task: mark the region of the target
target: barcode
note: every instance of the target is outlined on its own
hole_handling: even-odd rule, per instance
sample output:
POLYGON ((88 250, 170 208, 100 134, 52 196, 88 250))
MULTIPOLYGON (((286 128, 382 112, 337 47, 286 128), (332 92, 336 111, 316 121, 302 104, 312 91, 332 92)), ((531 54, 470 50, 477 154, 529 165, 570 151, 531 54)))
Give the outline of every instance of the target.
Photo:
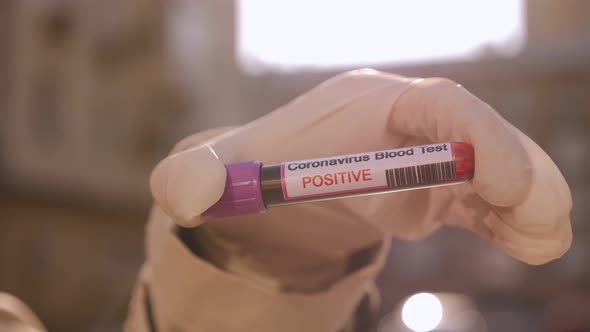
POLYGON ((422 165, 391 169, 387 169, 386 171, 387 184, 389 188, 393 188, 414 186, 434 184, 450 181, 456 179, 456 171, 454 161, 447 161, 449 162, 444 162, 422 165))

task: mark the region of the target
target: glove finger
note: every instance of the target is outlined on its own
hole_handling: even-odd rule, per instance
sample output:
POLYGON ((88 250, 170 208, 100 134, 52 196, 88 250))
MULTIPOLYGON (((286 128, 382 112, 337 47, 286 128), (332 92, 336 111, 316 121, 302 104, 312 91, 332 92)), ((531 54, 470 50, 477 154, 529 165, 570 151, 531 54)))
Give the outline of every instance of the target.
POLYGON ((454 82, 446 79, 427 79, 415 84, 399 97, 393 109, 389 123, 394 131, 405 133, 412 136, 425 137, 434 142, 449 141, 462 141, 470 143, 474 146, 476 167, 472 185, 475 191, 488 202, 496 206, 514 206, 525 199, 531 185, 531 163, 525 149, 512 128, 505 125, 505 121, 488 105, 454 82))
POLYGON ((198 216, 217 201, 223 193, 226 177, 226 171, 224 165, 207 145, 203 145, 207 140, 230 130, 230 128, 217 128, 190 136, 178 143, 174 149, 173 154, 166 158, 158 164, 152 173, 150 180, 150 187, 157 204, 178 224, 185 227, 198 226, 202 221, 198 216))
POLYGON ((571 195, 568 185, 557 167, 546 153, 542 149, 526 136, 521 134, 519 136, 528 153, 533 165, 532 172, 532 185, 526 198, 522 203, 512 207, 495 209, 497 216, 490 225, 497 236, 500 244, 506 244, 513 255, 531 264, 541 264, 560 257, 569 249, 572 241, 572 232, 570 218, 572 203, 571 195))
POLYGON ((458 198, 446 208, 448 212, 444 219, 447 224, 464 227, 471 230, 492 241, 514 257, 530 264, 541 264, 560 257, 569 249, 572 241, 572 233, 570 221, 570 214, 572 205, 571 194, 567 184, 557 167, 545 152, 531 140, 520 132, 517 136, 525 147, 532 165, 532 176, 531 187, 524 201, 514 206, 508 207, 496 207, 486 202, 474 192, 473 187, 463 186, 454 186, 445 188, 458 198))

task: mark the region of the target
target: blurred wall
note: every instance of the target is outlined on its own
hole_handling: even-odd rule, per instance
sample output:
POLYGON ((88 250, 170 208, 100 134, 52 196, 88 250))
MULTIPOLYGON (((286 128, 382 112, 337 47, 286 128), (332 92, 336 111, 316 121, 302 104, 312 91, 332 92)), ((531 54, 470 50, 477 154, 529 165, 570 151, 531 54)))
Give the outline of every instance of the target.
MULTIPOLYGON (((0 291, 13 292, 31 304, 53 331, 118 331, 133 282, 142 260, 143 225, 151 202, 146 182, 150 170, 178 139, 192 132, 215 126, 241 124, 275 109, 338 71, 249 76, 240 71, 234 58, 235 6, 232 1, 190 0, 164 2, 152 0, 114 1, 7 1, 0 2, 0 99, 3 109, 0 116, 0 291)), ((518 263, 465 232, 445 229, 429 239, 415 243, 394 242, 390 261, 379 282, 384 292, 384 314, 393 308, 404 296, 424 289, 460 292, 475 297, 487 318, 489 331, 518 331, 561 330, 564 312, 590 316, 590 267, 590 226, 585 222, 590 213, 587 201, 590 197, 590 46, 590 2, 583 0, 530 0, 527 7, 527 47, 517 58, 500 59, 490 55, 471 62, 433 65, 381 66, 377 69, 413 76, 444 76, 454 79, 489 103, 542 146, 562 169, 574 195, 574 245, 564 259, 541 267, 531 267, 518 263)))
POLYGON ((143 228, 151 201, 147 184, 149 171, 189 129, 183 125, 188 110, 169 68, 170 60, 166 53, 165 19, 162 7, 155 1, 25 1, 2 1, 0 12, 2 28, 1 76, 2 110, 0 116, 0 290, 15 294, 30 304, 52 331, 119 331, 125 314, 130 292, 143 258, 143 228))

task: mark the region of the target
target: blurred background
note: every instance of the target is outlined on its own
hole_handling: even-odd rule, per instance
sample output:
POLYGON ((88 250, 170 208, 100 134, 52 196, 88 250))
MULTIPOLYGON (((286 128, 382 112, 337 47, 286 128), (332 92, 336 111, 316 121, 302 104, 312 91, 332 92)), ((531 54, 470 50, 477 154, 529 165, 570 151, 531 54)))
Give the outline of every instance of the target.
POLYGON ((51 331, 120 331, 133 283, 143 259, 143 229, 151 202, 147 182, 150 170, 183 136, 211 127, 244 123, 273 110, 329 77, 346 70, 367 67, 418 77, 441 76, 452 78, 489 103, 542 146, 561 169, 572 189, 574 204, 572 219, 575 237, 571 249, 563 259, 538 267, 523 265, 470 234, 456 229, 443 229, 427 239, 411 243, 394 240, 389 263, 378 280, 384 295, 379 331, 590 331, 590 191, 590 0, 499 0, 493 1, 453 0, 371 1, 141 0, 4 0, 0 2, 0 290, 13 293, 31 305, 51 331))

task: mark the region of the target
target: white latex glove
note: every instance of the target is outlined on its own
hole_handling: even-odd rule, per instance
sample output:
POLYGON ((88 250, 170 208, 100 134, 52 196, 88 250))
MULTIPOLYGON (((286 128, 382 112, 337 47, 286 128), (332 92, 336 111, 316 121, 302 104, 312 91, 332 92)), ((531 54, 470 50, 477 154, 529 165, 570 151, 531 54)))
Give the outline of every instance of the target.
POLYGON ((175 153, 160 163, 152 174, 151 188, 159 206, 180 225, 189 227, 201 225, 204 221, 199 215, 219 199, 223 191, 226 175, 223 163, 256 160, 267 163, 322 157, 439 142, 456 141, 472 143, 475 150, 475 174, 472 181, 460 185, 399 193, 369 196, 272 208, 265 214, 236 218, 211 220, 199 227, 215 238, 213 244, 201 239, 210 255, 216 256, 229 248, 239 247, 241 252, 265 252, 266 258, 245 259, 249 268, 273 275, 273 265, 281 265, 280 269, 314 274, 312 269, 322 264, 321 255, 346 254, 357 246, 356 239, 374 235, 370 231, 364 235, 359 225, 366 225, 366 229, 380 229, 385 235, 408 239, 417 239, 430 233, 444 223, 468 229, 491 241, 514 257, 530 264, 541 264, 562 256, 569 248, 572 238, 570 223, 571 197, 568 186, 556 166, 543 150, 490 107, 453 81, 436 78, 417 80, 369 70, 361 70, 343 74, 329 80, 277 110, 248 124, 220 135, 219 131, 198 134, 180 143, 175 153), (295 252, 295 247, 301 252, 310 251, 307 263, 289 263, 289 255, 295 252))

